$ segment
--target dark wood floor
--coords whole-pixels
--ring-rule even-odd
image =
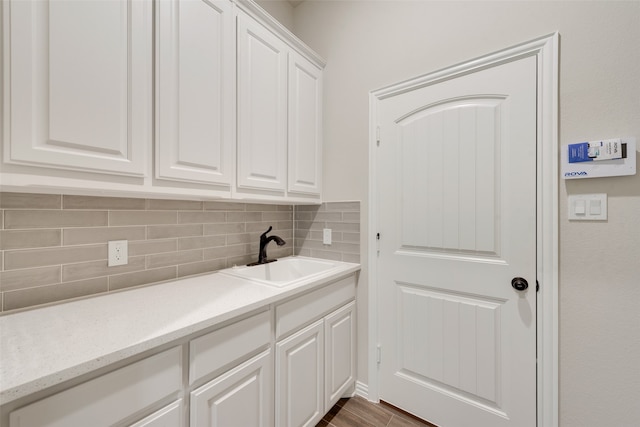
[[[357,396],[349,399],[342,399],[336,404],[316,427],[437,427],[432,424],[412,417],[386,404],[377,404],[370,402],[363,398]]]

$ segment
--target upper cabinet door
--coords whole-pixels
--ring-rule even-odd
[[[156,33],[157,37],[156,96],[156,178],[210,184],[231,184],[234,169],[235,111],[235,44],[234,21],[231,2],[227,0],[164,0],[156,3],[157,10]]]
[[[288,137],[288,191],[292,192],[319,195],[321,182],[322,169],[322,70],[296,52],[291,52],[289,58],[289,85],[288,126],[289,130]]]
[[[284,194],[286,187],[287,157],[287,56],[288,48],[284,42],[260,24],[239,10],[238,17],[238,155],[238,188],[277,190]]]
[[[123,175],[145,176],[147,167],[146,154],[150,150],[152,101],[152,3],[147,1],[106,0],[88,1],[15,1],[5,4],[5,61],[5,115],[4,162]]]

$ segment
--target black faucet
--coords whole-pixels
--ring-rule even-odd
[[[272,226],[270,226],[267,231],[261,234],[260,239],[260,245],[258,261],[253,263],[248,264],[248,266],[258,265],[267,263],[277,261],[276,259],[267,259],[266,247],[268,243],[274,240],[278,246],[282,246],[286,243],[283,239],[278,236],[274,235],[267,237],[267,233],[268,233],[272,230]]]

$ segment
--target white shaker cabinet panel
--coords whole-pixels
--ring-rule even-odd
[[[276,426],[281,427],[291,427],[314,426],[321,420],[325,413],[323,393],[324,369],[323,330],[323,320],[319,320],[284,340],[276,344]]]
[[[271,341],[271,311],[265,311],[194,339],[190,343],[189,360],[190,358],[189,383],[192,384],[226,366],[234,366],[247,355],[269,345]]]
[[[288,129],[288,192],[316,195],[320,195],[322,168],[322,70],[301,55],[296,52],[291,52],[289,56]]]
[[[207,427],[238,426],[273,427],[273,361],[270,349],[264,352],[197,389],[191,393],[191,427]]]
[[[355,359],[356,331],[355,302],[351,302],[325,318],[325,408],[329,409],[352,387],[355,381]]]
[[[286,189],[287,159],[287,61],[288,47],[283,41],[266,28],[240,10],[237,19],[238,91],[238,126],[237,145],[238,159],[237,184],[239,188],[270,190],[279,191],[283,196]]]
[[[183,425],[183,404],[181,399],[180,399],[151,415],[129,426],[132,427],[179,427]]]
[[[227,0],[163,0],[156,3],[156,178],[210,184],[231,184],[234,170],[235,106],[235,36],[232,3]]]
[[[147,155],[150,150],[152,111],[152,3],[147,1],[104,0],[92,1],[41,1],[7,1],[4,6],[5,68],[4,162],[10,163],[134,176],[145,176],[147,167]]]

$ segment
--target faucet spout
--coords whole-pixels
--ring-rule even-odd
[[[263,264],[275,261],[278,261],[274,259],[268,259],[266,251],[266,247],[271,241],[275,241],[278,246],[282,246],[286,243],[281,237],[274,235],[267,237],[267,234],[272,230],[272,226],[270,226],[267,231],[261,234],[260,239],[260,245],[258,261],[254,263],[248,264],[249,266]]]

